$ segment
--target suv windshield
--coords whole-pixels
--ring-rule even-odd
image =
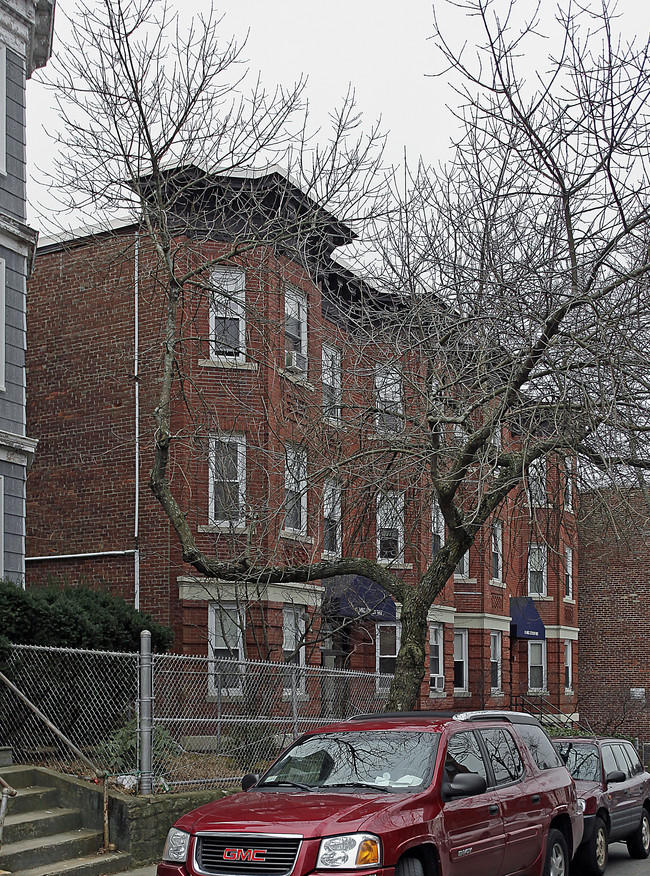
[[[440,734],[432,732],[373,730],[320,734],[304,737],[280,757],[258,783],[257,788],[292,786],[311,789],[343,789],[347,788],[409,792],[420,790],[430,784]]]
[[[596,782],[600,780],[601,774],[598,747],[593,744],[570,742],[559,742],[558,747],[561,755],[573,779]]]

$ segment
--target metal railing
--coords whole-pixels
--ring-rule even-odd
[[[2,846],[2,839],[8,801],[9,797],[15,797],[17,793],[0,775],[0,785],[1,789],[0,802],[0,850]]]
[[[96,767],[88,757],[61,731],[0,671],[0,680],[32,713],[88,767],[92,770],[97,778],[101,780],[103,788],[103,831],[104,849],[108,849],[109,843],[108,800],[108,773]],[[5,796],[3,783],[3,803]],[[5,822],[3,817],[2,824]]]
[[[558,706],[541,696],[532,698],[521,696],[515,696],[514,701],[514,709],[525,711],[537,717],[540,721],[551,733],[566,733],[567,729],[575,733],[594,735],[593,730],[586,719],[579,717],[577,713],[569,714],[562,711]]]

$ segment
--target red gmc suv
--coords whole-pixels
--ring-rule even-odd
[[[567,876],[571,857],[582,839],[583,820],[573,781],[539,722],[525,713],[483,711],[449,715],[421,712],[361,717],[308,732],[283,753],[261,778],[249,776],[242,783],[248,790],[194,810],[178,820],[169,833],[156,876],[407,876],[504,876],[515,873],[531,876]]]

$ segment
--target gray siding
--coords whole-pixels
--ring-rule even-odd
[[[26,80],[24,60],[8,48],[6,54],[6,62],[7,80],[6,84],[7,106],[7,126],[6,149],[7,176],[0,175],[0,210],[17,219],[26,221],[26,168],[25,145],[25,86]]]
[[[25,309],[26,305],[25,286],[25,258],[4,247],[0,247],[0,258],[5,259],[5,391],[0,393],[0,429],[22,436],[25,436],[24,413],[25,383]]]
[[[22,466],[0,461],[0,474],[4,479],[4,575],[6,579],[22,582],[24,576],[23,559],[24,554],[25,470]]]

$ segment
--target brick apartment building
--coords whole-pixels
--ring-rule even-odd
[[[312,584],[270,585],[253,593],[197,574],[182,559],[177,538],[148,486],[160,376],[162,304],[151,247],[134,224],[99,233],[85,231],[41,243],[29,292],[29,430],[40,442],[28,484],[28,582],[84,580],[108,587],[175,630],[175,651],[293,661],[391,673],[400,644],[399,606],[360,575]],[[389,374],[380,348],[360,350],[350,343],[346,315],[364,293],[358,279],[334,257],[334,250],[351,239],[350,231],[330,217],[319,245],[318,271],[307,270],[288,248],[260,244],[211,272],[209,292],[197,281],[196,294],[184,302],[183,371],[173,409],[174,449],[169,476],[199,547],[223,559],[255,553],[256,560],[312,562],[344,552],[384,562],[410,582],[418,579],[444,538],[444,529],[417,472],[387,491],[369,494],[360,476],[344,486],[328,473],[329,458],[381,439],[382,429],[400,428],[403,392],[396,369]],[[575,712],[578,633],[576,539],[572,505],[572,476],[564,461],[549,457],[530,475],[528,496],[511,496],[466,555],[429,612],[429,669],[421,690],[422,707],[505,707],[518,695],[544,696],[565,712]],[[199,237],[179,251],[184,259],[215,258],[228,250],[228,234]],[[353,440],[346,417],[371,405],[373,396],[385,403]],[[269,173],[257,180],[271,189],[277,180]],[[500,441],[517,441],[504,426]]]

